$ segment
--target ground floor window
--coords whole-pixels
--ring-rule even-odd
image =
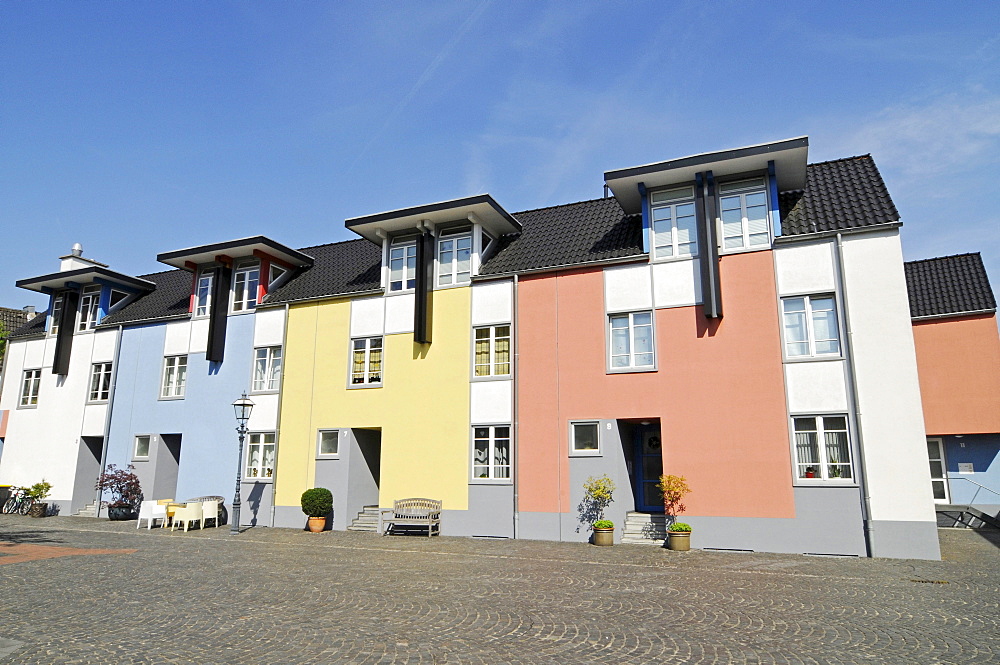
[[[473,479],[479,479],[506,480],[511,478],[511,429],[509,425],[494,425],[492,426],[477,426],[473,428],[474,439],[473,454]]]
[[[847,419],[846,415],[829,415],[825,416],[793,416],[794,438],[796,465],[796,478],[805,481],[853,481]]]
[[[275,433],[251,433],[248,438],[246,478],[271,478],[273,474],[275,455]]]

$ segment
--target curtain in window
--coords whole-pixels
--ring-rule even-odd
[[[368,382],[373,383],[381,383],[382,348],[382,338],[374,338],[369,340],[369,353]]]
[[[846,428],[846,419],[842,417],[824,417],[824,435],[829,478],[851,478],[851,472],[848,440]]]
[[[509,427],[495,427],[494,457],[494,478],[510,478],[510,465],[509,452],[510,446],[509,431]]]
[[[795,418],[795,435],[797,470],[797,478],[820,477],[818,438],[815,429],[815,418]]]
[[[491,372],[490,357],[490,328],[477,328],[475,332],[475,376],[489,376]]]
[[[510,326],[499,326],[495,328],[495,374],[500,375],[506,375],[510,374]]]

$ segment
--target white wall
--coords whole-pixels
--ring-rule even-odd
[[[513,322],[513,288],[511,280],[498,280],[487,282],[475,283],[472,287],[471,317],[473,326],[509,323]]]
[[[691,306],[701,303],[700,265],[698,259],[689,259],[645,264],[609,267],[604,270],[604,293],[606,312],[634,311],[646,309]]]

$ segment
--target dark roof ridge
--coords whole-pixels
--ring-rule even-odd
[[[807,164],[807,167],[819,166],[841,162],[856,160],[868,159],[874,161],[870,153],[865,153],[865,154],[839,158],[812,163]],[[789,191],[795,191],[794,189]]]
[[[305,247],[298,248],[297,251],[305,251],[311,249],[332,247],[338,245],[361,242],[370,242],[370,241],[362,237],[328,243],[324,243]]]
[[[597,197],[597,198],[547,206],[524,210],[512,213],[514,215],[525,214],[556,209],[561,208],[607,200],[618,201],[614,197],[610,196],[608,197]]]
[[[932,261],[971,256],[977,256],[981,257],[981,252],[963,252],[965,253],[960,253],[920,259],[916,259],[904,262],[904,264],[913,264]]]

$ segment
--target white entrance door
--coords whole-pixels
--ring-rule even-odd
[[[945,469],[946,469],[943,440],[939,438],[928,438],[927,443],[932,489],[935,503],[949,504],[948,484]]]

